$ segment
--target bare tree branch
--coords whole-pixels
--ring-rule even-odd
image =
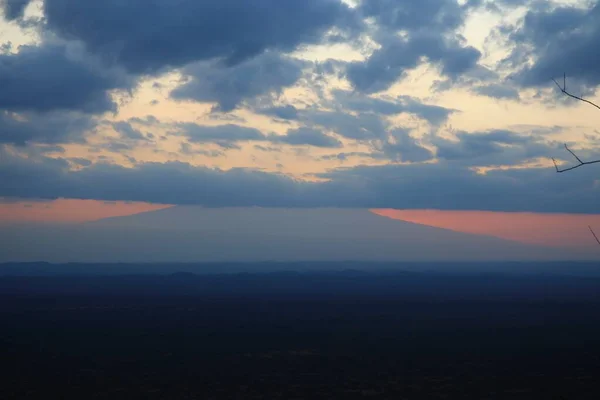
[[[600,245],[600,240],[591,227],[592,226],[588,226],[588,227],[595,239],[598,244]]]
[[[568,148],[567,144],[564,144],[565,149],[577,160],[579,164],[568,168],[563,169],[559,169],[557,162],[553,157],[552,160],[556,169],[557,173],[561,173],[575,169],[585,165],[600,163],[600,159],[591,161],[583,161],[572,151]],[[572,94],[567,91],[566,80],[566,72],[563,76],[563,86],[561,87],[560,85],[554,78],[552,79],[561,92],[566,95],[579,101],[587,103],[595,107],[600,110],[600,106],[590,101]],[[600,240],[593,230],[591,226],[587,225],[589,229],[599,246],[600,244]]]
[[[561,87],[560,85],[554,78],[552,79],[561,92],[566,95],[577,100],[587,103],[599,109],[600,109],[600,106],[596,104],[591,101],[585,99],[574,95],[570,93],[566,90],[566,75],[564,75],[563,80],[563,86]]]
[[[570,150],[566,144],[564,144],[564,146],[568,152],[572,154],[575,159],[579,162],[579,164],[568,168],[563,169],[559,169],[558,165],[555,159],[553,157],[552,160],[555,166],[557,172],[560,173],[572,170],[578,168],[582,166],[591,164],[600,163],[600,158],[599,160],[587,161],[582,161],[574,152]]]
[[[566,144],[564,146],[567,151],[579,162],[579,164],[568,168],[563,169],[559,169],[557,162],[553,157],[552,160],[556,169],[557,173],[561,173],[575,169],[585,165],[600,163],[600,159],[586,162],[582,161],[574,152],[570,150]],[[561,87],[559,83],[553,78],[553,81],[563,94],[575,99],[589,104],[599,109],[600,111],[600,106],[590,101],[572,94],[567,91],[566,80],[566,73],[563,76],[563,86]]]

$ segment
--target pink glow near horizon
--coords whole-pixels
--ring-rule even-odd
[[[596,242],[586,226],[591,225],[600,235],[600,215],[568,214],[522,213],[475,211],[416,210],[374,209],[372,212],[389,218],[467,233],[493,236],[521,242],[553,246],[591,246]],[[171,206],[138,202],[107,202],[95,200],[58,199],[54,201],[44,202],[23,201],[8,203],[0,203],[0,223],[39,222],[64,223],[73,223],[91,221],[104,218],[130,215],[138,213],[162,209]]]
[[[0,203],[0,223],[39,222],[68,223],[86,222],[111,217],[123,216],[170,207],[166,205],[153,204],[138,202],[107,202],[94,200],[59,199],[54,201],[42,202],[23,201],[7,203]]]
[[[593,227],[597,234],[600,232],[600,215],[572,214],[525,213],[472,211],[413,210],[377,209],[371,211],[377,214],[395,219],[467,233],[487,235],[520,242],[552,246],[585,246],[594,245],[595,241],[588,229],[588,224]]]

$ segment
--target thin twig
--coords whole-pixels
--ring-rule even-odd
[[[595,233],[591,227],[592,226],[588,226],[588,227],[595,239],[598,244],[600,245],[600,240]]]
[[[562,88],[560,85],[554,78],[552,79],[561,92],[566,95],[577,100],[587,103],[599,109],[600,109],[600,106],[591,101],[577,96],[570,93],[566,90],[566,76],[564,79],[564,85]]]
[[[586,162],[582,161],[574,152],[570,150],[566,144],[564,146],[567,151],[579,162],[579,164],[568,168],[563,169],[559,169],[557,162],[553,157],[552,160],[556,169],[557,173],[560,173],[572,170],[580,167],[586,165],[598,163],[600,162],[600,159]],[[561,87],[559,83],[553,78],[552,79],[561,92],[566,95],[577,100],[587,103],[599,109],[600,111],[600,106],[590,101],[572,94],[567,91],[566,80],[566,74],[563,74],[563,86]]]
[[[572,154],[575,159],[579,162],[579,164],[568,168],[563,169],[559,169],[558,165],[555,159],[553,157],[552,160],[553,162],[557,172],[560,173],[572,170],[578,168],[582,166],[591,164],[600,163],[600,158],[599,160],[587,161],[582,161],[574,152],[570,150],[566,144],[564,144],[564,146],[568,152]]]

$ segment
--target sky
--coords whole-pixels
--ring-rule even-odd
[[[172,205],[196,205],[208,207],[365,208],[396,218],[467,232],[547,244],[589,241],[588,223],[600,226],[600,166],[590,165],[557,175],[551,157],[566,168],[576,161],[563,147],[566,142],[582,160],[600,159],[600,110],[562,95],[551,79],[566,80],[569,91],[599,104],[600,69],[600,5],[598,1],[460,0],[255,0],[128,0],[0,0],[0,222],[77,222],[146,211]],[[523,220],[536,226],[525,231]]]

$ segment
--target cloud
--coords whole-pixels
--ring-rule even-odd
[[[300,120],[310,125],[316,125],[332,131],[341,136],[349,139],[364,140],[380,139],[385,137],[389,124],[378,115],[371,113],[358,113],[355,115],[339,111],[306,110],[302,112]]]
[[[455,32],[464,24],[467,8],[461,7],[456,1],[438,0],[415,1],[411,0],[373,0],[371,1],[362,1],[358,9],[359,13],[375,22],[372,37],[380,46],[364,61],[356,61],[349,64],[347,70],[347,78],[357,90],[366,93],[377,93],[388,89],[408,71],[426,61],[439,66],[441,74],[455,80],[462,74],[476,67],[482,54],[476,49],[464,44],[464,39]]]
[[[272,93],[279,94],[283,88],[291,86],[300,79],[304,62],[267,51],[266,53],[229,68],[224,67],[220,62],[192,64],[183,68],[182,74],[192,77],[190,81],[178,87],[171,92],[171,97],[177,99],[194,100],[202,102],[217,102],[219,111],[228,112],[233,110],[244,100]]]
[[[98,147],[114,153],[128,153],[132,152],[135,148],[134,144],[130,142],[118,141],[112,140],[102,144],[98,146]]]
[[[180,152],[184,154],[192,156],[197,155],[202,155],[213,158],[224,156],[223,152],[217,150],[213,150],[199,149],[188,143],[182,143],[180,147]]]
[[[468,165],[512,165],[536,158],[558,156],[561,152],[561,144],[554,142],[546,142],[545,138],[532,135],[525,135],[506,130],[489,130],[491,131],[469,133],[465,132],[459,132],[455,134],[457,141],[449,140],[437,137],[431,141],[437,148],[437,158],[462,162]]]
[[[507,85],[499,84],[487,84],[489,85],[478,86],[472,89],[474,92],[481,95],[498,99],[506,99],[517,100],[520,98],[518,90],[514,88]]]
[[[113,123],[113,128],[120,134],[123,139],[134,140],[148,140],[148,138],[142,134],[139,130],[135,129],[129,122],[121,121]]]
[[[182,133],[191,143],[214,143],[223,148],[238,148],[237,142],[259,141],[263,141],[267,140],[265,135],[259,129],[244,127],[238,125],[230,124],[215,126],[200,125],[192,123],[184,123],[178,125],[182,129]]]
[[[600,3],[596,1],[588,8],[582,8],[580,3],[578,7],[572,6],[564,6],[552,8],[546,3],[534,3],[538,7],[532,7],[525,16],[520,27],[514,31],[512,26],[506,26],[502,29],[508,33],[509,40],[517,44],[505,63],[517,67],[518,71],[513,75],[513,79],[526,87],[550,85],[552,78],[560,76],[564,73],[588,87],[595,87],[600,85],[600,54],[598,50],[600,46]]]
[[[320,158],[323,160],[334,160],[345,161],[352,157],[370,158],[375,159],[381,159],[384,157],[379,153],[357,152],[342,152],[335,154],[325,155]]]
[[[339,104],[342,108],[359,112],[371,112],[383,115],[391,115],[403,113],[408,113],[413,114],[427,121],[433,125],[439,125],[445,122],[454,110],[439,106],[424,104],[417,99],[409,96],[399,96],[395,98],[375,98],[371,96],[366,96],[360,93],[341,90],[333,90],[336,104]]]
[[[12,144],[22,146],[31,143],[60,144],[69,143],[85,143],[85,133],[95,128],[98,122],[88,115],[74,112],[53,112],[41,114],[33,112],[25,113],[17,113],[0,110],[0,143]]]
[[[356,89],[365,93],[377,93],[388,89],[408,71],[415,68],[422,63],[424,56],[429,62],[440,65],[442,75],[447,76],[454,79],[476,66],[481,54],[478,50],[470,46],[463,47],[457,40],[449,39],[429,33],[424,33],[407,39],[397,38],[389,39],[364,62],[354,62],[349,65],[347,72],[347,77]]]
[[[130,168],[115,165],[95,164],[86,168],[71,170],[66,160],[45,158],[30,160],[3,151],[0,163],[0,197],[10,197],[51,199],[61,197],[85,199],[143,201],[170,204],[196,204],[211,207],[241,206],[296,207],[426,208],[439,209],[592,213],[600,212],[598,198],[600,187],[596,184],[597,170],[593,168],[582,168],[569,176],[555,173],[553,168],[490,171],[487,175],[478,174],[466,167],[454,163],[366,166],[336,170],[319,175],[325,182],[298,181],[283,175],[239,168],[226,171],[194,166],[180,162],[160,163],[142,163]]]
[[[5,18],[10,21],[23,17],[24,12],[30,0],[3,0],[2,5],[1,3],[3,13]]]
[[[278,118],[284,120],[294,120],[298,118],[298,111],[295,106],[289,105],[283,106],[277,106],[262,108],[257,108],[252,110],[260,114],[261,114]]]
[[[239,143],[244,142],[268,142],[276,144],[301,145],[308,145],[318,147],[329,147],[334,148],[343,146],[341,142],[333,137],[325,134],[318,130],[302,127],[298,129],[289,129],[285,135],[280,135],[272,133],[268,134],[263,133],[257,129],[230,124],[215,126],[209,126],[190,123],[179,124],[182,133],[192,143],[213,143],[225,149],[239,148]]]
[[[75,110],[91,113],[101,113],[107,111],[116,111],[117,106],[111,98],[109,92],[115,89],[126,89],[132,86],[132,80],[125,75],[112,69],[104,69],[94,63],[83,54],[72,48],[55,44],[45,44],[38,46],[20,46],[18,53],[0,54],[0,109],[16,111],[31,111],[44,112],[56,110]]]
[[[88,167],[93,164],[92,163],[89,159],[78,157],[72,157],[67,160],[79,166]]]
[[[360,3],[359,10],[361,14],[368,18],[374,18],[380,26],[394,30],[400,30],[415,31],[426,30],[438,32],[443,32],[455,29],[462,25],[465,16],[463,10],[457,2],[452,0],[425,0],[421,1],[409,0],[365,0]]]
[[[294,145],[307,145],[324,148],[338,148],[342,147],[342,142],[335,138],[325,134],[319,130],[304,127],[297,129],[291,129],[287,131],[286,135],[274,135],[270,136],[271,141],[275,143],[279,142]]]
[[[228,65],[234,65],[258,55],[267,50],[290,52],[302,44],[318,43],[322,41],[324,34],[334,26],[339,30],[355,29],[356,22],[349,7],[338,0],[261,0],[260,5],[244,0],[181,0],[174,3],[170,0],[156,0],[149,3],[145,0],[130,0],[125,3],[119,0],[105,0],[94,3],[93,8],[89,3],[78,0],[45,0],[43,9],[48,29],[64,38],[82,40],[89,50],[107,60],[113,60],[124,66],[131,72],[140,74],[160,71],[167,67],[180,67],[195,61],[217,59],[224,59]]]
[[[390,136],[388,140],[381,142],[376,141],[375,144],[376,149],[378,150],[389,159],[394,161],[415,162],[421,162],[433,159],[433,153],[428,149],[424,147],[414,138],[410,135],[410,131],[406,129],[395,129],[390,132]]]

